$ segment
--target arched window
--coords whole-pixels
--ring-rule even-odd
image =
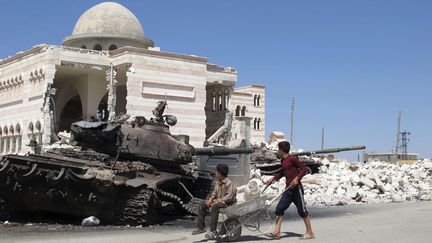
[[[222,101],[223,103],[222,96],[222,92],[220,89],[218,92],[218,109],[219,111],[223,109],[223,105]]]
[[[257,95],[254,95],[254,106],[256,106],[257,102]]]
[[[34,131],[34,126],[32,122],[30,122],[28,126],[28,134],[32,134]]]
[[[16,139],[14,135],[15,135],[14,133],[15,131],[13,130],[15,130],[12,124],[9,129],[10,137],[10,149],[11,147],[10,152],[13,153],[14,153],[16,149]]]
[[[111,44],[109,47],[109,49],[110,51],[118,49],[116,48],[118,47],[114,44]]]
[[[245,116],[246,114],[246,106],[243,106],[241,112],[241,116]]]
[[[261,98],[259,94],[257,97],[257,105],[259,108],[260,104],[260,98]]]
[[[3,131],[3,136],[5,137],[4,142],[4,150],[3,148],[4,153],[8,153],[9,151],[9,143],[8,130],[7,126],[4,126]]]
[[[257,118],[255,118],[254,121],[254,130],[258,129],[257,128]]]
[[[257,130],[260,130],[260,124],[261,120],[260,117],[257,121]]]
[[[229,91],[227,90],[225,90],[224,95],[224,109],[227,110],[228,110],[229,104]]]
[[[102,46],[99,44],[95,44],[93,48],[94,50],[101,51],[102,50]]]
[[[37,121],[35,127],[36,127],[36,131],[37,135],[36,137],[38,144],[42,144],[42,127],[40,121]]]
[[[217,93],[213,92],[212,97],[212,111],[216,111],[216,94]]]
[[[20,124],[18,124],[15,126],[16,140],[16,150],[17,152],[21,152],[22,144],[22,137]]]
[[[241,108],[239,105],[236,107],[235,116],[240,116],[240,112]]]
[[[79,48],[83,49],[87,49],[86,45],[81,45],[81,47]]]

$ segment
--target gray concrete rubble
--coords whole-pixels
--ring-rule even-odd
[[[305,194],[305,201],[310,205],[324,205],[328,206],[339,205],[369,203],[384,203],[393,202],[416,201],[420,200],[427,201],[432,200],[432,160],[424,159],[412,164],[397,165],[384,162],[372,162],[364,164],[351,164],[343,162],[336,163],[325,161],[322,162],[328,166],[320,166],[320,173],[306,175],[302,180]],[[251,171],[251,181],[246,185],[239,187],[238,200],[241,201],[250,199],[259,196],[261,191],[265,188],[264,182],[272,176],[261,175],[259,168]],[[283,177],[280,181],[273,184],[263,193],[272,199],[285,188],[285,182]],[[259,187],[259,193],[256,187]]]

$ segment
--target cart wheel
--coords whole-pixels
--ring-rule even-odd
[[[224,235],[225,233],[229,232],[235,228],[236,228],[232,233],[222,239],[222,241],[235,241],[241,236],[241,232],[242,230],[240,222],[237,219],[231,218],[225,221],[221,228],[220,235]]]

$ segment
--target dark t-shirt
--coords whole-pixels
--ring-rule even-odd
[[[307,167],[301,162],[299,160],[297,157],[289,155],[285,158],[281,159],[281,164],[282,168],[281,171],[274,176],[274,180],[278,180],[283,177],[287,178],[286,179],[286,187],[288,187],[294,179],[295,177],[299,176],[299,185],[301,185],[300,181],[307,171]]]

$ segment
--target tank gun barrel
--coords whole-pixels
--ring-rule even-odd
[[[249,154],[253,152],[253,149],[251,148],[234,148],[216,147],[205,147],[201,148],[195,148],[195,155],[207,155],[211,156],[216,155],[220,155],[239,154]]]
[[[305,156],[317,154],[334,153],[345,151],[357,150],[361,150],[366,148],[366,146],[352,146],[352,147],[334,148],[327,149],[321,150],[312,151],[296,152],[290,153],[290,155],[298,156],[307,155]]]

